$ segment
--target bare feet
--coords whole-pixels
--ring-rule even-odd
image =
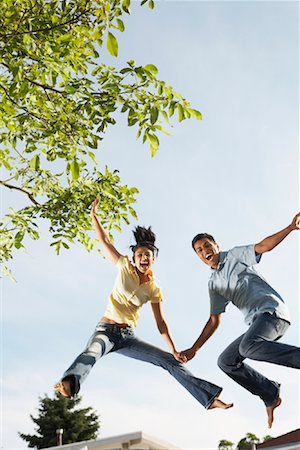
[[[64,380],[59,382],[54,385],[54,389],[59,392],[59,393],[65,397],[70,398],[71,396],[71,388],[70,381],[67,379]]]
[[[280,397],[275,401],[275,402],[273,405],[266,407],[268,419],[268,427],[271,428],[274,420],[274,412],[275,408],[276,408],[280,405],[282,401]]]
[[[227,409],[233,407],[233,403],[225,403],[221,400],[219,398],[215,398],[211,404],[210,405],[208,409],[212,409],[216,408]]]

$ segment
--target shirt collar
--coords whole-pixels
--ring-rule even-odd
[[[219,271],[223,269],[224,265],[225,265],[227,252],[220,252],[219,255],[219,260],[218,265],[216,269],[212,269],[212,271]]]

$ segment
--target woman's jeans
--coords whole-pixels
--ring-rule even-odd
[[[222,388],[204,380],[194,377],[192,373],[187,370],[184,365],[176,360],[173,355],[138,339],[134,335],[133,328],[129,327],[122,328],[115,325],[103,322],[99,322],[84,351],[75,360],[67,371],[63,374],[63,380],[70,375],[74,383],[72,391],[72,395],[76,395],[78,392],[82,383],[89,373],[96,361],[101,357],[110,352],[115,352],[129,357],[156,365],[166,370],[207,409],[213,401],[221,392]]]
[[[280,385],[276,382],[268,379],[252,368],[243,362],[245,358],[272,363],[294,368],[300,368],[300,348],[293,346],[276,342],[279,339],[284,335],[290,324],[286,321],[275,316],[275,314],[267,313],[263,313],[258,315],[245,334],[242,335],[228,346],[219,357],[218,362],[219,367],[230,377],[235,381],[253,394],[259,396],[264,402],[266,406],[270,406],[274,404],[278,398]]]

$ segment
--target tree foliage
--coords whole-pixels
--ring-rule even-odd
[[[220,439],[218,446],[218,450],[233,450],[234,443],[230,441],[223,439],[221,441]]]
[[[241,439],[238,443],[236,447],[234,447],[234,443],[228,440],[224,439],[220,440],[218,446],[218,450],[233,450],[233,448],[236,448],[236,450],[251,450],[252,446],[252,444],[257,444],[261,442],[260,440],[255,434],[251,433],[247,433],[246,436]],[[267,434],[264,438],[263,436],[262,442],[266,442],[268,440],[272,439],[272,436],[268,435]]]
[[[247,449],[251,449],[252,444],[256,444],[260,442],[260,440],[255,434],[251,433],[247,433],[245,437],[240,440],[237,445],[237,450]]]
[[[36,435],[30,435],[19,433],[20,437],[27,442],[29,447],[45,448],[57,445],[57,440],[56,429],[63,429],[63,444],[78,442],[97,438],[97,433],[100,426],[99,418],[95,412],[91,407],[80,409],[76,408],[80,402],[82,398],[68,399],[57,393],[53,399],[49,398],[47,395],[43,398],[39,398],[38,417],[29,416],[36,426]]]
[[[23,248],[25,235],[35,240],[39,238],[38,219],[48,219],[53,240],[51,244],[58,254],[62,247],[69,248],[70,242],[79,241],[89,252],[96,243],[89,235],[90,223],[87,214],[89,205],[97,195],[101,195],[101,218],[107,228],[120,230],[121,223],[136,215],[132,205],[135,201],[138,189],[122,185],[118,172],[107,168],[99,169],[97,155],[107,128],[115,124],[121,113],[126,115],[128,126],[137,128],[137,138],[148,144],[153,157],[159,146],[159,134],[165,131],[161,122],[168,122],[174,114],[179,121],[192,117],[201,119],[200,112],[190,107],[189,103],[167,83],[157,78],[158,70],[152,63],[142,66],[130,59],[121,70],[103,63],[103,53],[108,52],[115,57],[119,56],[117,33],[125,31],[124,15],[130,14],[130,0],[7,0],[1,3],[0,28],[0,165],[2,169],[1,186],[25,194],[27,204],[17,212],[12,207],[0,222],[1,236],[1,261],[12,259],[14,249]],[[140,4],[148,4],[151,10],[154,6],[153,0],[143,0]]]

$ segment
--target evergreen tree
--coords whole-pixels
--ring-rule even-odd
[[[47,395],[43,398],[39,398],[40,405],[38,409],[39,413],[37,417],[30,416],[36,427],[36,434],[30,435],[19,433],[20,437],[27,442],[29,447],[45,448],[57,445],[57,440],[56,429],[63,429],[63,444],[71,443],[94,439],[97,437],[97,433],[100,426],[100,421],[95,411],[91,407],[80,409],[75,409],[81,400],[81,396],[74,399],[68,399],[55,392],[55,396],[53,399],[48,397]]]

